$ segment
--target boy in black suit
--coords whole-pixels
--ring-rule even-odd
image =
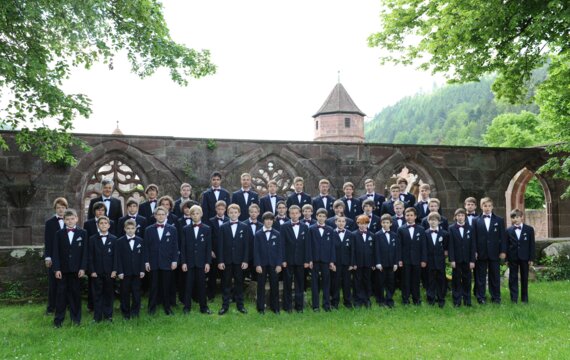
[[[420,269],[426,267],[427,258],[426,239],[425,229],[419,225],[416,225],[416,208],[410,207],[405,210],[406,225],[399,228],[397,233],[401,246],[402,260],[398,266],[403,267],[402,296],[403,305],[409,305],[410,292],[414,305],[421,305],[420,292]]]
[[[202,193],[201,198],[201,206],[204,213],[204,217],[208,219],[216,215],[215,205],[218,201],[222,200],[229,204],[231,203],[230,195],[228,191],[221,187],[222,177],[221,173],[218,171],[214,171],[210,176],[211,187]]]
[[[404,214],[405,206],[404,208],[404,203],[401,201],[396,201],[394,204],[394,210],[395,214],[392,218],[392,222],[391,231],[395,233],[397,233],[397,229],[402,226],[406,224],[406,222]]]
[[[351,289],[352,283],[352,275],[354,260],[354,244],[355,236],[346,226],[348,218],[338,214],[335,219],[335,230],[333,234],[335,244],[336,262],[336,271],[331,273],[331,306],[337,310],[340,303],[340,292],[342,287],[343,297],[343,303],[345,307],[351,309],[353,306],[353,301]]]
[[[421,184],[419,188],[419,197],[418,201],[414,206],[418,215],[417,218],[418,223],[426,217],[429,213],[429,207],[431,188],[429,184]]]
[[[93,205],[92,210],[94,217],[89,219],[83,223],[83,228],[87,233],[89,238],[94,235],[98,233],[98,218],[105,216],[106,210],[106,205],[102,202],[95,202]],[[110,227],[109,231],[114,234],[116,230],[115,226],[115,222],[109,218],[110,222]]]
[[[312,271],[312,281],[311,285],[312,291],[312,307],[315,312],[320,311],[319,298],[319,282],[323,293],[323,305],[324,311],[331,312],[330,297],[330,271],[336,271],[335,261],[336,263],[336,246],[333,235],[334,230],[325,224],[328,213],[326,209],[317,209],[317,223],[309,227],[309,236],[311,247],[312,263],[309,264]]]
[[[379,287],[377,295],[377,301],[380,305],[384,305],[390,308],[394,306],[393,296],[395,291],[395,273],[398,269],[398,265],[401,260],[401,248],[399,240],[395,232],[391,230],[392,226],[392,217],[388,214],[384,214],[381,218],[381,223],[382,229],[373,235],[376,248],[376,265]]]
[[[283,200],[278,202],[277,207],[277,215],[275,219],[273,227],[279,232],[282,225],[290,220],[287,216],[288,210],[286,204],[287,203]]]
[[[370,218],[366,215],[360,215],[357,219],[358,230],[353,232],[354,236],[354,258],[353,267],[355,272],[354,276],[355,288],[355,304],[356,308],[364,306],[368,308],[371,306],[370,297],[372,294],[372,269],[375,265],[375,247],[373,238],[373,234],[369,229]]]
[[[361,200],[355,197],[354,196],[354,184],[351,182],[347,182],[343,184],[343,188],[344,196],[339,199],[344,202],[345,208],[344,212],[346,217],[354,221],[358,215],[362,214],[362,209]]]
[[[390,186],[390,193],[391,197],[386,201],[382,204],[381,213],[382,215],[387,213],[394,217],[395,213],[394,208],[394,203],[397,201],[401,201],[400,198],[400,187],[396,184],[394,184]]]
[[[369,200],[365,200],[362,204],[363,211],[363,215],[365,215],[369,218],[368,227],[368,231],[369,231],[373,234],[377,232],[381,227],[380,222],[380,217],[373,213],[375,205],[372,200],[368,199]]]
[[[248,173],[243,173],[240,178],[242,187],[237,191],[232,194],[231,202],[239,205],[241,210],[240,221],[245,221],[247,218],[247,211],[252,204],[256,204],[259,205],[259,195],[255,191],[251,189],[251,175]]]
[[[219,237],[219,249],[215,250],[218,255],[218,268],[222,273],[222,289],[223,297],[222,307],[218,314],[223,315],[228,311],[232,293],[232,278],[233,280],[233,291],[238,311],[245,314],[247,313],[244,303],[243,284],[244,286],[244,272],[248,269],[249,255],[249,247],[252,242],[253,234],[250,227],[239,221],[239,214],[241,210],[239,206],[231,203],[228,207],[229,222],[226,222],[220,226]]]
[[[150,225],[150,220],[155,210],[158,206],[158,199],[159,189],[156,184],[150,184],[145,188],[146,201],[140,204],[139,210],[139,214],[147,219],[147,224]]]
[[[341,199],[334,201],[333,207],[335,214],[334,216],[327,219],[326,224],[332,228],[337,229],[336,220],[339,216],[344,218],[345,228],[349,231],[353,231],[357,229],[356,223],[351,219],[345,216],[345,204]]]
[[[407,191],[408,183],[407,179],[400,176],[397,180],[396,184],[400,187],[400,200],[404,203],[405,207],[409,207],[413,206],[416,202],[416,200],[415,196]]]
[[[170,195],[166,195],[161,197],[158,201],[158,206],[166,209],[168,213],[167,218],[167,223],[176,227],[178,220],[177,216],[173,213],[174,201]],[[148,225],[152,225],[156,222],[156,218],[152,215],[148,221]],[[193,200],[189,200],[189,204],[193,205]]]
[[[431,198],[429,201],[428,206],[428,216],[422,219],[421,225],[426,229],[430,227],[428,220],[428,218],[429,214],[434,213],[434,212],[440,214],[440,221],[439,228],[448,231],[449,227],[449,223],[446,217],[444,217],[441,213],[440,207],[440,203],[439,199],[435,198]]]
[[[176,217],[179,218],[183,215],[183,213],[180,206],[184,201],[191,200],[192,187],[191,185],[187,183],[183,183],[180,187],[180,193],[181,197],[175,201],[174,206],[173,212]],[[196,203],[192,205],[198,205],[197,201]]]
[[[57,197],[52,204],[55,211],[55,215],[51,217],[45,222],[44,235],[44,259],[48,277],[48,302],[46,311],[46,315],[51,315],[55,311],[56,299],[57,285],[53,268],[52,256],[53,252],[53,247],[56,232],[64,228],[65,226],[63,217],[68,205],[68,203],[66,199],[62,197]]]
[[[359,199],[363,205],[365,200],[372,200],[374,203],[374,214],[379,217],[382,215],[381,211],[383,203],[385,202],[385,198],[383,194],[379,194],[375,192],[375,184],[374,180],[369,178],[365,180],[364,184],[365,186],[366,193],[359,198]]]
[[[210,270],[212,248],[211,233],[211,228],[207,225],[201,222],[202,214],[202,209],[197,205],[193,205],[190,209],[190,215],[192,218],[192,225],[188,225],[183,228],[180,255],[180,259],[182,271],[186,274],[186,283],[184,295],[184,314],[190,313],[191,307],[191,303],[193,290],[196,289],[201,313],[209,315],[212,313],[207,304],[206,291],[206,283],[205,279],[206,275]]]
[[[284,272],[283,277],[284,282],[283,287],[283,307],[285,311],[292,312],[292,288],[294,280],[295,292],[295,311],[302,312],[304,307],[305,271],[309,266],[311,253],[308,226],[300,221],[301,213],[300,208],[296,205],[292,205],[289,209],[289,214],[291,217],[291,221],[284,223],[281,227],[280,232],[284,250],[283,251],[284,258],[283,267]]]
[[[271,212],[267,212],[262,216],[263,224],[263,228],[256,233],[254,237],[254,264],[257,275],[257,310],[260,314],[264,314],[265,310],[265,285],[268,275],[270,283],[270,308],[275,314],[279,314],[279,274],[282,270],[283,256],[282,254],[283,248],[281,236],[279,232],[272,228],[274,216]]]
[[[330,184],[329,180],[325,179],[321,179],[319,182],[319,189],[320,193],[312,199],[312,204],[314,209],[318,209],[323,208],[327,210],[327,218],[334,216],[333,204],[336,199],[329,194],[330,188]]]
[[[216,203],[216,216],[209,219],[208,223],[212,230],[212,264],[209,272],[207,275],[207,296],[209,300],[213,300],[216,294],[217,280],[221,276],[218,270],[218,252],[220,244],[220,229],[223,224],[231,220],[226,214],[225,216],[227,205],[222,199]]]
[[[67,306],[69,306],[71,319],[74,325],[79,325],[81,321],[81,310],[80,279],[85,275],[85,271],[87,267],[87,234],[84,230],[77,227],[77,212],[73,209],[66,209],[64,215],[65,228],[57,231],[54,239],[52,257],[53,269],[57,284],[56,304],[54,320],[54,326],[57,328],[61,327],[64,320]]]
[[[475,230],[475,225],[474,221],[479,215],[477,212],[477,200],[473,197],[469,197],[464,200],[464,206],[467,214],[466,217],[466,223],[470,225]],[[476,297],[477,293],[476,281],[473,281],[473,296]],[[473,279],[477,279],[476,271],[476,267],[473,270]]]
[[[139,205],[136,200],[132,199],[127,201],[127,215],[119,219],[119,222],[116,229],[116,233],[118,237],[123,237],[125,234],[125,222],[130,219],[134,220],[136,225],[136,230],[135,235],[141,238],[144,238],[144,230],[147,226],[147,222],[146,218],[138,214]]]
[[[264,196],[260,198],[260,202],[259,204],[261,209],[261,213],[265,213],[265,212],[269,211],[277,215],[277,204],[281,201],[286,201],[283,197],[277,194],[278,185],[275,180],[270,180],[267,184],[268,193]]]
[[[166,315],[174,315],[171,309],[170,294],[172,276],[172,272],[177,268],[179,255],[178,246],[178,235],[176,227],[167,223],[166,221],[168,210],[160,206],[155,209],[154,216],[156,219],[156,223],[145,228],[144,249],[145,270],[149,273],[151,284],[148,305],[148,310],[151,315],[156,312],[156,307],[160,299],[163,305]]]
[[[253,203],[248,210],[249,218],[243,223],[250,227],[251,231],[253,235],[263,227],[262,221],[258,221],[260,210],[259,205]],[[249,256],[250,260],[249,269],[250,267],[249,273],[249,277],[254,280],[256,276],[255,273],[255,269],[253,263],[254,241],[254,237],[251,237],[250,243],[248,247],[249,249]]]
[[[475,266],[475,236],[474,229],[470,225],[466,223],[466,210],[461,208],[455,211],[455,219],[456,223],[450,226],[449,231],[449,249],[448,251],[450,264],[452,268],[452,295],[455,308],[461,306],[462,299],[465,306],[471,306],[471,284],[472,280],[471,273]]]
[[[519,294],[518,289],[518,277],[520,269],[521,294],[521,301],[528,304],[528,283],[529,267],[533,266],[535,255],[535,235],[534,228],[523,223],[524,215],[522,211],[518,209],[514,209],[510,215],[513,225],[507,231],[508,239],[507,258],[509,269],[509,286],[511,301],[517,303]]]
[[[138,224],[132,219],[127,219],[124,224],[124,229],[125,235],[118,239],[115,248],[115,264],[114,269],[120,281],[120,290],[121,302],[120,307],[123,318],[128,319],[138,317],[140,312],[141,302],[141,280],[145,275],[144,271],[143,250],[143,239],[136,234]]]
[[[501,303],[500,285],[500,261],[506,258],[507,243],[504,220],[493,213],[493,203],[492,199],[488,197],[481,198],[482,215],[476,219],[475,225],[476,241],[476,272],[477,300],[479,304],[486,304],[486,284],[488,280],[492,303]]]
[[[119,218],[123,216],[123,210],[122,205],[120,200],[112,197],[113,190],[114,184],[112,180],[108,179],[104,179],[101,181],[102,191],[102,195],[98,197],[91,199],[88,209],[88,214],[87,218],[90,219],[94,218],[96,216],[93,210],[93,205],[97,202],[103,202],[106,208],[105,215],[117,225]]]
[[[287,208],[290,208],[291,205],[297,205],[303,210],[305,205],[313,203],[309,194],[304,193],[304,179],[301,177],[295,177],[293,181],[294,185],[295,192],[287,198]]]
[[[114,268],[115,246],[117,238],[109,232],[110,225],[110,221],[106,216],[102,216],[97,219],[98,234],[93,235],[89,238],[88,247],[88,274],[92,280],[91,284],[94,304],[94,322],[99,322],[102,320],[112,321],[114,294],[114,284],[116,276],[116,272]]]
[[[311,204],[304,204],[301,209],[303,217],[300,221],[306,224],[306,225],[310,227],[312,225],[317,223],[317,221],[312,217],[313,213],[313,208]]]
[[[428,280],[427,299],[429,304],[434,305],[436,301],[441,309],[445,304],[445,288],[446,284],[445,263],[445,259],[447,255],[448,239],[448,232],[440,228],[441,216],[436,212],[431,212],[428,216],[429,229],[426,232],[427,245],[426,243],[427,257]]]

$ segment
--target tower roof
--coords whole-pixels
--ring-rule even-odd
[[[338,82],[329,95],[322,106],[313,117],[315,117],[326,114],[346,113],[351,114],[357,114],[362,116],[366,116],[357,106],[352,99],[342,84]]]
[[[119,125],[119,121],[116,121],[116,128],[112,133],[112,135],[123,135],[123,132],[120,130]]]

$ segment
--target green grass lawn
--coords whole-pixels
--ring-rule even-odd
[[[117,310],[114,323],[91,324],[91,315],[84,311],[82,325],[78,327],[71,327],[68,315],[62,329],[53,329],[52,324],[53,318],[44,316],[44,305],[4,306],[0,307],[0,359],[148,359],[229,358],[333,358],[337,359],[356,358],[498,358],[521,359],[570,358],[570,281],[530,283],[530,305],[513,305],[508,300],[508,290],[503,287],[503,305],[493,305],[453,308],[449,299],[444,309],[427,305],[404,307],[398,303],[392,310],[376,306],[371,309],[341,310],[330,313],[306,311],[302,314],[257,314],[253,303],[246,304],[250,313],[246,315],[238,313],[233,303],[229,313],[221,317],[217,315],[206,316],[196,312],[184,317],[179,307],[174,317],[168,317],[160,313],[152,318],[143,313],[140,319],[124,321]],[[212,310],[219,311],[219,300],[210,305]]]

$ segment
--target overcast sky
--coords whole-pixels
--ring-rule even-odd
[[[209,49],[218,68],[217,74],[189,82],[189,87],[181,87],[170,80],[166,70],[143,80],[132,74],[125,58],[115,58],[113,71],[101,63],[88,70],[77,69],[64,86],[67,91],[87,94],[92,100],[93,115],[88,119],[78,119],[75,124],[75,132],[98,133],[112,133],[118,120],[124,134],[157,135],[190,137],[295,140],[311,140],[313,136],[312,116],[320,107],[337,82],[337,70],[343,84],[359,108],[371,118],[383,108],[421,90],[430,91],[434,83],[442,84],[443,79],[410,67],[380,66],[378,59],[381,49],[367,47],[366,38],[379,29],[380,0],[320,0],[279,2],[256,0],[176,1],[164,1],[165,17],[174,40],[196,49]]]

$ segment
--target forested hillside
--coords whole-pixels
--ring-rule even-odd
[[[365,137],[367,142],[388,143],[417,144],[468,145],[484,145],[483,136],[488,126],[496,116],[507,112],[518,113],[523,110],[538,113],[538,107],[534,105],[517,106],[496,102],[490,88],[495,78],[487,77],[478,82],[462,84],[446,85],[436,89],[430,93],[421,93],[403,99],[394,105],[384,109],[365,125]]]

